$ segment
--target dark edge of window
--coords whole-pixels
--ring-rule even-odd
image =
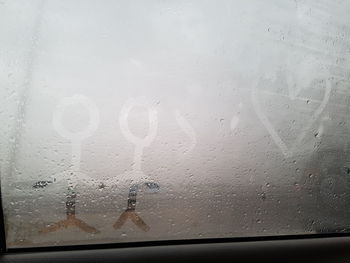
[[[7,252],[6,245],[5,228],[4,219],[5,221],[3,210],[2,200],[1,183],[0,184],[0,253]]]
[[[213,238],[174,240],[147,241],[137,242],[110,243],[100,244],[75,245],[63,246],[36,247],[20,248],[8,248],[6,252],[7,253],[40,252],[64,251],[85,250],[105,249],[122,248],[130,248],[143,247],[160,246],[181,245],[200,244],[221,243],[244,242],[269,241],[298,240],[308,239],[333,238],[350,237],[350,233],[322,233],[318,234],[305,234],[291,235],[269,236],[240,237],[228,238]]]

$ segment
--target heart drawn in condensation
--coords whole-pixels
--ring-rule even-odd
[[[290,157],[294,155],[296,150],[300,145],[307,134],[311,129],[313,124],[317,121],[327,105],[329,100],[332,87],[330,80],[326,80],[326,85],[323,98],[319,105],[310,117],[307,123],[303,127],[303,128],[292,145],[288,147],[277,131],[264,112],[261,108],[258,98],[257,93],[257,89],[260,79],[258,79],[252,87],[251,99],[256,113],[259,119],[267,130],[275,143],[286,157]]]

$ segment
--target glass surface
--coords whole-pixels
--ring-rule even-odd
[[[23,247],[162,240],[299,234],[348,231],[350,226],[350,157],[349,153],[350,1],[310,0],[306,1],[284,0],[133,1],[1,0],[0,6],[0,155],[2,196],[8,247]]]

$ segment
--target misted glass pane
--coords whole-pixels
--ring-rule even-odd
[[[322,0],[297,1],[293,0],[243,0],[147,1],[2,0],[0,4],[0,152],[2,198],[8,247],[28,247],[140,241],[302,234],[328,232],[347,232],[350,228],[350,157],[349,153],[350,75],[350,2]]]

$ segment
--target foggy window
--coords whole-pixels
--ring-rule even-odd
[[[0,4],[0,149],[1,186],[7,244],[9,248],[144,241],[305,234],[331,232],[347,232],[350,228],[350,194],[349,115],[350,1],[311,0],[307,1],[281,0],[134,1],[2,0]]]

